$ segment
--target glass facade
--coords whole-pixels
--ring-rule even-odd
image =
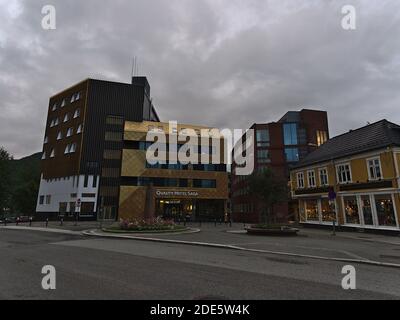
[[[285,153],[286,161],[291,162],[295,162],[299,161],[299,152],[298,148],[285,148]]]
[[[396,222],[395,213],[393,205],[392,196],[390,195],[375,195],[375,200],[377,215],[379,226],[394,227],[396,227]]]
[[[316,200],[306,200],[305,203],[305,207],[306,217],[307,221],[313,221],[317,222],[320,220],[319,218],[318,201]]]
[[[297,124],[295,123],[285,123],[284,125],[283,123],[284,142],[285,145],[298,145],[297,126]]]
[[[256,136],[257,146],[260,147],[269,147],[270,145],[270,141],[269,130],[267,129],[261,129],[256,131]]]
[[[358,206],[357,197],[355,196],[347,196],[349,197],[344,197],[344,204],[345,218],[345,222],[348,224],[360,224],[359,210]]]
[[[366,195],[365,196],[361,196],[362,212],[363,212],[364,224],[367,225],[374,225],[373,219],[373,215],[372,210],[370,196]]]

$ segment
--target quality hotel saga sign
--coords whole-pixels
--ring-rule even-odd
[[[198,197],[199,195],[199,193],[195,191],[167,191],[157,190],[155,193],[157,197]]]

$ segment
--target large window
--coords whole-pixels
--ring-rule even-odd
[[[339,183],[350,183],[352,180],[350,166],[349,164],[343,164],[337,166],[337,174]]]
[[[295,162],[299,161],[299,152],[298,148],[285,148],[285,153],[286,161],[291,162]]]
[[[212,180],[202,179],[203,180],[198,179],[194,179],[193,182],[193,187],[196,188],[216,188],[216,180]]]
[[[297,124],[295,123],[287,123],[283,125],[284,137],[284,144],[287,145],[296,145],[298,144],[297,129]]]
[[[336,214],[333,206],[331,206],[328,199],[327,198],[323,198],[322,200],[321,198],[321,207],[322,221],[325,222],[331,222],[335,220],[336,220]]]
[[[307,200],[305,201],[306,217],[307,221],[319,221],[318,202],[317,200]]]
[[[361,198],[362,211],[365,225],[374,225],[373,219],[373,215],[372,210],[370,196],[366,195],[362,195]]]
[[[121,132],[106,132],[105,135],[105,140],[108,141],[113,141],[117,142],[122,141],[123,135],[123,133]]]
[[[317,145],[320,146],[326,142],[327,140],[327,132],[325,131],[317,130],[316,134],[317,136]]]
[[[256,131],[257,146],[260,147],[266,147],[270,146],[270,141],[269,130],[267,129],[261,129]]]
[[[348,224],[360,224],[359,210],[356,196],[347,196],[349,197],[344,197],[344,204],[345,218],[345,222]]]
[[[396,221],[393,203],[392,196],[390,195],[375,195],[375,201],[379,226],[396,227]]]
[[[380,159],[378,158],[373,158],[375,159],[370,159],[367,161],[368,165],[368,169],[369,177],[370,180],[378,180],[382,178],[380,162]]]

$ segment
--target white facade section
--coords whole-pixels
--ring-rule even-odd
[[[66,213],[70,213],[71,209],[71,203],[76,203],[79,198],[81,202],[94,202],[94,212],[96,212],[99,182],[99,176],[88,176],[87,187],[84,186],[85,182],[85,178],[84,174],[79,176],[75,176],[44,180],[42,176],[41,180],[37,202],[36,212],[47,212],[51,213],[60,212],[60,203],[67,203]],[[77,207],[74,212],[80,212]],[[94,185],[94,179],[96,179],[96,183]],[[83,197],[87,195],[91,197]]]

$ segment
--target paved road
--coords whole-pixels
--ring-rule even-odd
[[[232,250],[138,241],[89,238],[72,235],[46,233],[23,230],[10,230],[0,229],[0,299],[194,299],[200,299],[210,297],[232,299],[400,299],[400,273],[399,269],[360,265],[356,265],[358,290],[346,291],[341,288],[341,273],[342,263],[296,258],[290,258]],[[49,264],[55,266],[57,271],[57,289],[53,291],[44,291],[41,287],[41,267]]]

